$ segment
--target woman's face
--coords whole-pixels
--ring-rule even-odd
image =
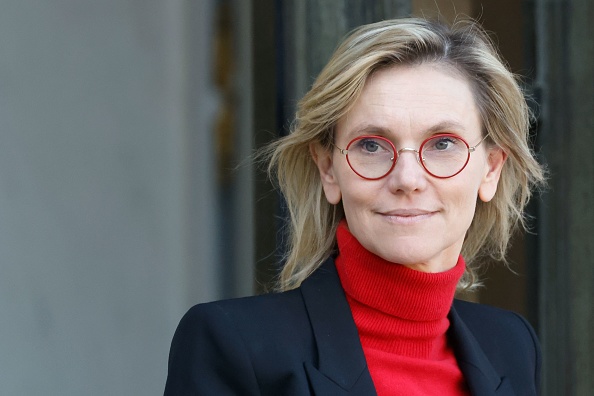
[[[452,178],[440,179],[429,175],[417,160],[418,156],[414,151],[402,151],[392,172],[380,180],[366,180],[354,173],[338,149],[328,151],[319,146],[312,146],[312,153],[320,171],[326,198],[332,204],[342,203],[350,231],[367,250],[389,261],[427,272],[440,272],[452,268],[456,263],[467,231],[473,218],[477,197],[486,202],[493,198],[506,155],[497,147],[489,147],[483,143],[472,154],[464,170]],[[418,150],[423,140],[436,134],[451,133],[460,136],[472,147],[483,139],[480,117],[468,82],[450,69],[438,64],[424,64],[419,66],[409,67],[398,66],[378,71],[368,81],[355,105],[337,124],[335,131],[335,145],[344,149],[352,139],[364,135],[379,135],[388,138],[399,151],[404,147]]]

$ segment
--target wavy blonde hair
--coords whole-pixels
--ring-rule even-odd
[[[331,205],[325,198],[318,169],[310,153],[310,143],[320,144],[331,151],[335,124],[353,107],[370,75],[380,69],[397,65],[415,66],[424,63],[440,64],[457,72],[469,82],[482,120],[483,134],[488,134],[487,144],[500,146],[508,156],[503,168],[497,191],[491,202],[487,203],[478,200],[475,214],[461,251],[467,263],[467,269],[458,286],[464,289],[472,287],[477,281],[478,258],[487,256],[504,261],[511,234],[518,225],[525,227],[524,209],[530,198],[532,187],[544,182],[543,171],[528,144],[530,120],[530,112],[517,79],[505,66],[489,37],[477,23],[467,20],[448,26],[438,22],[412,18],[384,21],[359,27],[352,32],[337,49],[308,92],[299,103],[290,134],[281,138],[265,149],[271,177],[275,179],[286,201],[290,219],[287,232],[289,238],[286,262],[278,278],[277,290],[287,290],[297,287],[332,254],[336,243],[335,234],[338,223],[345,216],[341,205]]]

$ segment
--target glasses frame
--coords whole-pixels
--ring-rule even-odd
[[[446,179],[454,177],[463,171],[467,165],[470,159],[470,154],[488,137],[487,133],[476,145],[471,146],[462,138],[458,135],[450,133],[431,135],[422,142],[418,150],[405,147],[399,150],[398,151],[391,140],[383,136],[371,135],[365,135],[356,137],[350,141],[345,149],[335,146],[341,154],[345,155],[348,164],[352,171],[360,177],[366,180],[379,180],[389,175],[395,167],[401,153],[408,151],[416,153],[416,157],[417,161],[428,174],[439,179]],[[457,172],[449,176],[439,176],[434,174],[428,170],[420,153],[422,152],[425,145],[430,140],[442,137],[452,137],[463,142],[467,146],[468,154],[465,163]],[[382,176],[373,178],[364,176],[355,170],[350,161],[348,155],[349,148],[357,141],[370,138],[384,140],[390,145],[395,155],[391,158],[392,164],[388,171]]]

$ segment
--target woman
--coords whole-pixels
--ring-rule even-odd
[[[279,280],[280,293],[201,305],[192,308],[180,322],[172,343],[165,395],[535,395],[539,386],[540,354],[535,333],[526,321],[514,313],[453,299],[456,289],[467,289],[476,284],[475,268],[480,257],[503,259],[512,230],[523,223],[522,213],[534,184],[541,183],[544,175],[527,144],[529,113],[519,85],[503,64],[483,30],[469,21],[450,27],[419,19],[388,20],[358,28],[343,42],[299,105],[292,133],[270,148],[271,168],[286,199],[290,214],[291,247]]]

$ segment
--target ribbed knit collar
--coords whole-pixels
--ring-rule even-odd
[[[337,228],[337,238],[339,254],[336,260],[336,264],[340,279],[345,292],[349,298],[367,307],[391,316],[409,321],[436,321],[446,318],[452,304],[457,284],[465,269],[465,263],[461,255],[453,268],[442,273],[428,273],[414,270],[402,265],[391,263],[366,250],[350,232],[344,219]]]

